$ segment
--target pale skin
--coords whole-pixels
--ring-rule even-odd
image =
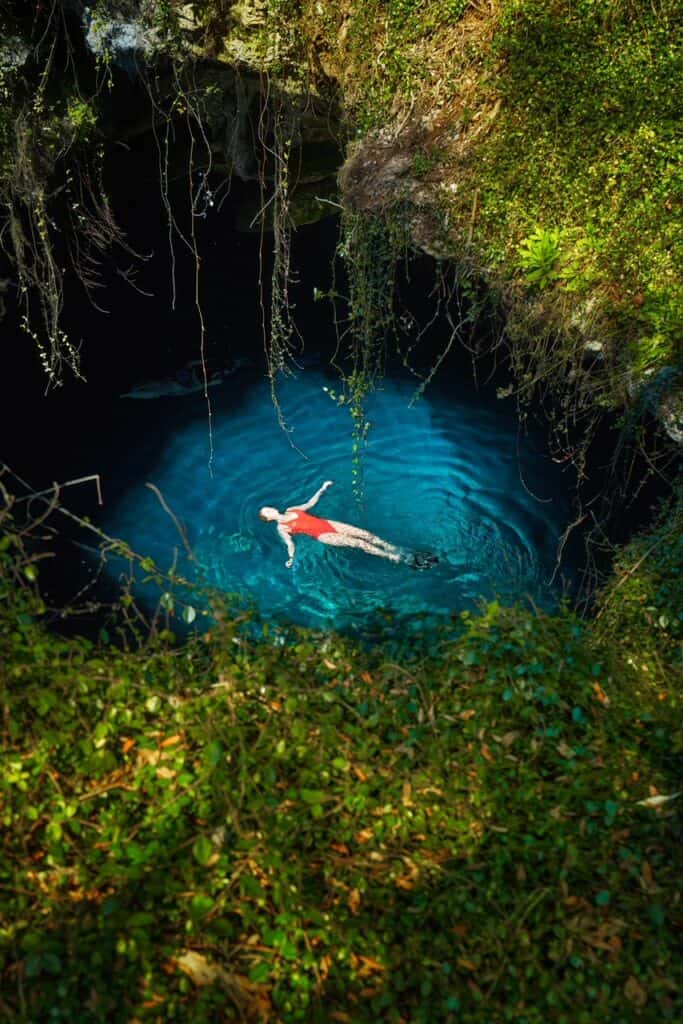
[[[400,549],[369,532],[353,525],[332,520],[327,520],[334,528],[334,532],[321,533],[316,539],[330,546],[356,548],[366,553],[387,559],[394,562],[403,561],[403,555]],[[265,507],[260,510],[259,516],[264,522],[277,522],[277,532],[287,549],[288,558],[285,564],[287,568],[292,568],[295,555],[295,544],[288,525],[297,519],[296,511],[308,511],[316,505],[321,497],[332,485],[333,481],[326,481],[307,502],[289,507],[282,514],[276,508]]]

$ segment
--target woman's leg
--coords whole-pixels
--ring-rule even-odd
[[[346,537],[353,537],[366,542],[374,546],[383,548],[389,552],[396,553],[400,553],[399,549],[394,545],[384,540],[368,531],[350,524],[332,521],[329,521],[335,528],[336,533]]]
[[[322,543],[332,546],[352,548],[361,550],[369,554],[396,562],[402,561],[402,554],[398,549],[383,542],[379,544],[373,541],[379,540],[370,535],[372,541],[367,539],[352,532],[345,532],[337,531],[333,533],[322,533],[317,539]]]

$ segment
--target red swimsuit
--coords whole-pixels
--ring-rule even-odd
[[[287,510],[287,514],[296,512],[297,518],[284,524],[292,535],[301,534],[307,535],[317,539],[323,534],[336,532],[334,526],[328,521],[324,519],[310,515],[305,511],[294,508]]]

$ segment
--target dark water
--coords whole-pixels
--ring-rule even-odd
[[[309,368],[281,381],[277,392],[292,435],[286,435],[278,425],[266,377],[248,369],[210,392],[214,415],[214,460],[209,472],[206,403],[201,395],[142,402],[122,398],[119,410],[130,436],[148,437],[152,430],[165,438],[137,468],[137,475],[105,509],[100,521],[108,533],[125,539],[136,551],[152,556],[163,569],[172,563],[177,548],[182,562],[182,545],[175,525],[145,481],[154,483],[185,528],[196,559],[198,577],[226,592],[239,591],[252,599],[263,617],[310,626],[360,631],[382,607],[403,619],[415,619],[421,612],[438,619],[476,605],[481,599],[528,600],[550,608],[558,601],[562,578],[550,585],[558,542],[569,513],[557,467],[526,438],[519,438],[516,417],[498,404],[485,401],[462,390],[411,401],[415,387],[406,380],[387,378],[369,402],[370,436],[362,459],[363,481],[361,501],[352,481],[352,442],[350,413],[329,396],[334,381],[318,369]],[[286,506],[307,500],[327,478],[335,482],[314,511],[324,517],[355,523],[402,547],[435,552],[440,564],[423,573],[354,551],[327,548],[307,537],[298,538],[294,569],[285,568],[286,551],[273,526],[256,517],[262,505]]]

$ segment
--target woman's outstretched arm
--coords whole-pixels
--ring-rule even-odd
[[[306,511],[315,506],[322,495],[328,488],[332,486],[333,482],[328,480],[324,482],[317,492],[304,504],[293,506],[290,507],[301,509],[299,510]]]
[[[283,524],[278,524],[277,529],[278,534],[283,542],[286,546],[289,557],[285,564],[288,569],[292,567],[295,555],[295,545],[290,533]]]

